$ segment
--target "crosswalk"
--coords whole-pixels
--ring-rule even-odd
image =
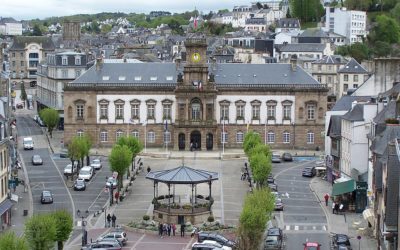
[[[284,230],[287,231],[327,231],[327,226],[325,225],[285,225]]]

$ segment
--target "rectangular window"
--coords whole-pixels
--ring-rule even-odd
[[[122,119],[124,114],[124,105],[122,104],[116,104],[116,118],[118,119]]]
[[[358,84],[353,84],[353,88],[356,89],[358,88]]]
[[[276,115],[276,106],[274,105],[268,105],[267,108],[267,119],[270,120],[274,120]]]
[[[150,143],[154,143],[155,141],[155,133],[153,131],[149,131],[151,132],[148,132],[147,137],[147,141]]]
[[[260,118],[260,107],[255,105],[252,107],[252,119],[255,120],[259,120]]]
[[[135,104],[131,105],[131,117],[133,118],[137,118],[138,120],[139,116],[139,104]]]
[[[107,142],[108,140],[108,133],[106,131],[102,131],[100,134],[100,138],[101,142]]]
[[[77,115],[77,119],[83,119],[84,113],[84,108],[83,104],[78,104],[76,107]]]
[[[229,106],[225,105],[222,105],[221,108],[221,120],[228,120],[229,118]]]
[[[267,143],[275,143],[275,134],[272,132],[268,132],[267,137]]]
[[[228,139],[228,133],[225,131],[221,133],[221,143],[227,143]]]
[[[286,143],[290,143],[290,133],[288,132],[284,132],[283,135],[283,143],[288,144]]]
[[[164,134],[164,141],[165,145],[166,143],[170,143],[171,141],[171,133],[169,131],[165,131]]]
[[[169,104],[165,104],[163,107],[163,119],[171,119],[171,105]]]
[[[68,70],[62,70],[62,78],[67,78],[68,76]]]
[[[308,133],[307,134],[307,144],[314,144],[314,133],[310,132]]]
[[[76,70],[75,73],[75,78],[78,78],[81,74],[81,70]]]
[[[236,135],[236,142],[239,143],[243,143],[244,139],[244,135],[243,132],[238,132]]]
[[[24,61],[20,61],[20,66],[23,67],[24,65]]]
[[[101,104],[100,107],[100,119],[107,119],[108,117],[108,105],[106,104]]]
[[[12,61],[12,65],[14,68],[16,64],[15,61]]]
[[[237,107],[237,119],[244,119],[244,105],[240,105],[238,106]]]
[[[81,65],[81,58],[80,57],[76,57],[75,60],[75,65]]]
[[[348,75],[346,73],[344,76],[344,81],[346,81],[347,83],[348,79]]]
[[[150,104],[149,103],[148,108],[147,112],[148,110],[147,118],[150,119],[154,119],[155,117],[155,106],[154,104]]]
[[[62,65],[67,65],[68,63],[68,61],[66,57],[63,57],[62,60]]]
[[[320,75],[317,76],[317,81],[321,83],[322,79]]]
[[[289,105],[284,105],[283,108],[283,118],[286,120],[290,120],[291,118],[291,106]]]
[[[346,91],[348,90],[348,84],[344,84],[344,89],[343,87],[344,91]]]
[[[315,106],[314,104],[311,104],[307,105],[307,119],[310,120],[314,120],[315,118]]]
[[[354,82],[358,82],[358,75],[353,75],[353,80]]]

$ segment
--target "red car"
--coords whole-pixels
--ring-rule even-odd
[[[305,243],[304,244],[304,250],[321,250],[320,246],[322,245],[316,242],[307,242]]]

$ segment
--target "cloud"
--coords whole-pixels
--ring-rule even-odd
[[[49,0],[2,0],[0,6],[0,16],[5,17],[13,17],[18,20],[24,20],[37,18],[41,19],[54,16],[63,16],[77,14],[90,14],[102,12],[113,12],[136,13],[147,13],[153,10],[164,10],[173,13],[181,13],[187,11],[191,11],[195,9],[207,14],[210,10],[215,11],[222,9],[231,9],[236,5],[245,5],[250,4],[250,0],[234,0],[236,1],[222,0],[218,1],[212,0],[193,1],[181,0],[148,0],[144,1],[132,0]]]

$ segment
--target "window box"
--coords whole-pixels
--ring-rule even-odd
[[[123,116],[116,116],[116,119],[123,119]]]
[[[237,116],[237,118],[235,119],[240,120],[244,120],[244,117],[242,116]]]
[[[107,120],[108,118],[108,116],[100,116],[100,119],[103,120]]]
[[[275,120],[275,117],[273,116],[268,116],[267,120]]]
[[[283,117],[283,120],[291,120],[291,118],[286,116],[287,117]]]

